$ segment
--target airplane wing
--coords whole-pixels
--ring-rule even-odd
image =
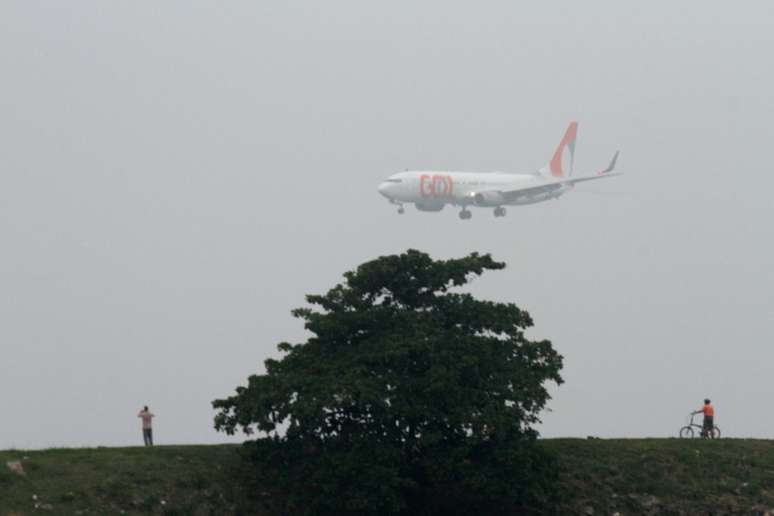
[[[498,192],[505,198],[510,201],[520,198],[533,196],[550,193],[560,190],[566,185],[572,185],[583,182],[619,175],[621,174],[613,172],[620,152],[616,151],[610,163],[605,169],[601,170],[594,175],[562,179],[556,180],[546,184],[534,186],[529,186],[513,190],[503,191]]]
[[[614,172],[615,167],[620,151],[616,151],[609,165],[605,169],[601,170],[594,175],[588,176],[584,176],[576,178],[570,178],[563,181],[566,185],[567,183],[572,184],[597,179],[604,177],[609,177],[621,174]]]

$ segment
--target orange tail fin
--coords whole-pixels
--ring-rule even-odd
[[[555,151],[553,156],[549,164],[550,173],[555,177],[564,177],[571,174],[573,167],[574,156],[576,136],[577,134],[578,122],[572,121],[567,128],[563,137]],[[569,148],[570,158],[570,165],[569,174],[565,174],[562,163],[563,154],[565,147]]]

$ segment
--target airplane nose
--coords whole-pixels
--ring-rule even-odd
[[[390,184],[386,182],[382,182],[378,187],[378,191],[379,193],[387,198],[391,198],[388,194]]]

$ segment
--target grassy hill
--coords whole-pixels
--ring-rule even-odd
[[[563,500],[560,514],[691,514],[774,514],[774,441],[730,439],[711,440],[691,439],[584,440],[559,439],[542,441],[544,445],[559,454]]]
[[[233,478],[239,466],[238,446],[221,445],[217,446],[171,446],[119,448],[73,449],[56,449],[41,451],[0,451],[0,516],[36,514],[64,515],[151,514],[182,515],[264,514],[254,509],[248,511],[249,503]],[[7,469],[6,462],[21,460],[26,476],[23,477]]]
[[[150,449],[136,448],[61,449],[39,451],[0,451],[0,516],[36,514],[98,515],[113,514],[221,515],[226,514],[263,515],[270,496],[264,492],[264,501],[252,502],[232,479],[239,467],[237,446],[161,446]],[[624,440],[551,439],[540,442],[559,456],[562,498],[556,514],[727,514],[761,514],[774,508],[774,441],[725,439],[717,441],[665,439]],[[4,463],[21,459],[26,477],[8,471]]]

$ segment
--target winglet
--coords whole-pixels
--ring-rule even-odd
[[[615,167],[619,154],[620,151],[616,151],[612,159],[607,168],[604,169],[599,171],[597,175],[601,175],[606,174],[613,171]]]

